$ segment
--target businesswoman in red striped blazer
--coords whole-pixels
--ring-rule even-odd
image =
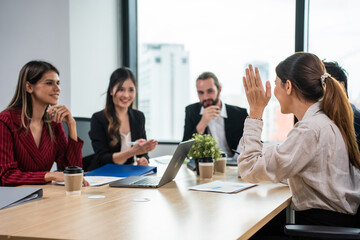
[[[21,69],[15,93],[8,107],[4,111],[0,113],[0,185],[5,186],[11,186],[27,184],[44,184],[51,181],[64,181],[64,176],[62,172],[49,172],[54,162],[57,162],[59,168],[63,170],[67,166],[82,166],[82,161],[81,150],[84,142],[77,137],[76,123],[70,112],[65,106],[57,105],[60,92],[59,82],[59,72],[54,66],[49,63],[41,61],[30,61]],[[62,125],[63,120],[67,124],[69,131],[69,137],[67,141]],[[89,183],[84,182],[86,186]]]

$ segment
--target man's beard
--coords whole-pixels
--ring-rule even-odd
[[[207,99],[201,102],[201,105],[205,108],[209,107],[210,106],[217,105],[219,101],[219,94],[214,101],[214,99]]]

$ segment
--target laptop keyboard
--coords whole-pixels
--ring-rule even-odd
[[[159,182],[161,178],[159,177],[145,177],[137,181],[132,183],[132,184],[139,185],[157,185]]]

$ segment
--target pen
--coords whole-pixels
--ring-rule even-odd
[[[233,152],[240,155],[240,154],[237,150],[233,149],[232,150]]]
[[[153,143],[156,141],[152,139],[150,140],[145,140],[135,141],[134,142],[132,141],[127,143],[131,146],[144,142],[149,142]]]

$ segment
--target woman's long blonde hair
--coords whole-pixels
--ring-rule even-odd
[[[347,146],[350,161],[356,168],[360,169],[360,155],[354,128],[354,120],[353,111],[347,97],[346,93],[337,80],[330,76],[324,75],[326,71],[324,64],[316,55],[310,53],[300,52],[294,54],[283,61],[276,67],[276,73],[283,83],[290,80],[297,94],[299,94],[304,100],[316,102],[322,100],[322,108],[324,112],[338,127],[342,135]]]
[[[30,61],[22,67],[20,71],[17,85],[15,93],[6,110],[15,109],[21,109],[21,126],[26,129],[26,133],[28,131],[32,116],[33,105],[32,104],[31,94],[26,91],[26,83],[35,84],[42,78],[44,74],[50,71],[53,71],[59,75],[59,71],[51,64],[47,62],[41,61]],[[50,123],[51,122],[47,114],[46,115],[44,111],[43,119],[45,123],[52,141],[53,139],[53,135]]]

